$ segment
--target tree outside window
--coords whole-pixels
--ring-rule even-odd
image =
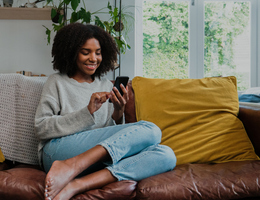
[[[204,6],[204,77],[219,76],[228,76],[232,75],[237,77],[238,85],[238,90],[244,90],[249,87],[250,59],[250,2],[218,1],[205,1]],[[143,1],[143,73],[145,77],[158,78],[188,78],[189,72],[189,17],[190,1],[179,2],[167,1],[161,1]]]

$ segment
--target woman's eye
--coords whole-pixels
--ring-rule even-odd
[[[87,52],[81,52],[81,54],[86,55],[90,54]]]

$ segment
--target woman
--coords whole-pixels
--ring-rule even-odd
[[[123,97],[108,79],[101,77],[113,68],[116,61],[118,50],[112,37],[102,29],[93,25],[86,25],[75,23],[64,27],[55,35],[52,51],[54,69],[60,71],[49,77],[44,86],[40,102],[36,112],[35,122],[36,134],[40,140],[39,149],[40,162],[47,174],[45,182],[45,199],[51,200],[68,199],[77,194],[89,190],[101,187],[112,182],[123,180],[134,180],[138,181],[144,178],[171,170],[175,167],[176,159],[172,150],[168,147],[159,144],[161,140],[161,130],[153,123],[142,121],[130,124],[124,124],[124,111],[128,98],[127,87],[120,86],[123,92]],[[107,102],[110,98],[112,103]]]

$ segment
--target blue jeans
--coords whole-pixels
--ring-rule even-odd
[[[159,144],[161,140],[161,131],[154,123],[143,121],[138,121],[140,122],[113,126],[81,132],[68,136],[50,140],[43,148],[43,163],[45,171],[48,172],[52,164],[56,160],[64,160],[73,157],[82,153],[97,145],[103,146],[108,152],[111,158],[111,162],[107,163],[97,163],[84,171],[80,176],[83,176],[106,167],[118,180],[133,180],[138,181],[145,178],[171,170],[176,166],[176,158],[174,153],[170,147]]]

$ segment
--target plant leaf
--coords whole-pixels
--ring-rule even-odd
[[[57,10],[53,8],[51,10],[51,18],[53,19],[57,14]]]
[[[114,17],[118,17],[118,8],[116,6],[114,9],[113,15]]]
[[[79,20],[79,13],[77,12],[73,12],[71,15],[70,23],[73,23]]]
[[[102,22],[98,16],[95,16],[95,25],[99,26],[100,27],[105,30],[107,29],[105,29],[106,27],[104,23],[106,22]]]
[[[60,15],[59,18],[58,23],[61,24],[64,18],[64,15]]]
[[[45,32],[47,36],[47,45],[50,44],[50,40],[51,30],[45,26],[44,26],[46,30]]]
[[[112,11],[112,7],[109,1],[108,2],[107,8],[111,11]]]
[[[71,3],[71,0],[64,0],[64,2],[66,5],[70,5],[68,4]]]
[[[79,0],[71,0],[71,6],[74,11],[76,11],[77,8],[79,4]]]
[[[87,11],[83,8],[81,8],[81,10],[79,12],[79,18],[83,20],[83,22],[88,23],[90,23],[91,19],[91,13],[89,11],[85,12]]]
[[[63,26],[64,28],[64,23],[57,25],[55,24],[51,24],[53,25],[53,29],[55,33],[56,32],[59,31]]]
[[[126,50],[126,47],[127,45],[124,41],[120,40],[116,37],[114,37],[114,38],[121,53],[125,54]]]

